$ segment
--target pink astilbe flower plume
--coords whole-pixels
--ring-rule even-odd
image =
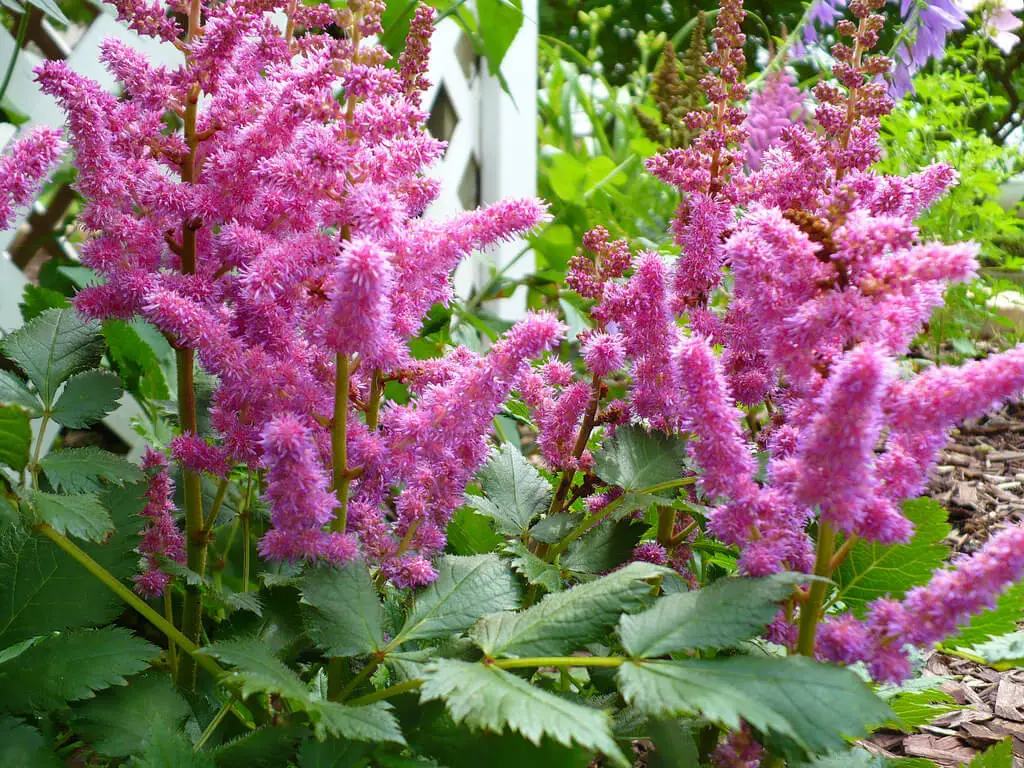
[[[38,127],[26,136],[17,140],[0,158],[0,231],[11,227],[16,209],[29,205],[66,148],[58,130],[46,127]]]
[[[144,556],[143,570],[133,578],[136,591],[148,598],[162,595],[172,578],[160,568],[160,558],[165,558],[182,564],[186,558],[184,537],[175,520],[173,496],[174,484],[169,475],[166,454],[148,448],[143,457],[142,467],[150,475],[146,492],[146,505],[140,514],[148,520],[137,550]]]
[[[264,497],[271,507],[271,515],[274,528],[266,534],[259,544],[261,554],[272,559],[321,559],[340,564],[355,558],[358,546],[353,538],[344,534],[324,531],[324,526],[334,519],[338,500],[329,489],[329,479],[319,459],[311,430],[295,417],[283,416],[269,423],[264,430],[262,446],[268,469]]]

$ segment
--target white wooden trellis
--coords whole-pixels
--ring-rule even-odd
[[[449,142],[444,158],[430,173],[442,181],[441,194],[426,214],[439,217],[508,197],[533,196],[536,192],[537,0],[523,0],[524,22],[503,63],[502,71],[511,94],[506,94],[474,52],[464,32],[452,18],[442,21],[435,30],[429,67],[431,86],[424,101],[432,111],[428,126],[434,135]],[[99,62],[99,44],[108,37],[117,37],[145,52],[155,62],[171,66],[179,62],[180,53],[170,45],[139,37],[115,20],[108,6],[103,6],[98,16],[70,43],[71,34],[62,38],[46,21],[32,25],[37,38],[42,34],[48,54],[65,58],[71,67],[113,90],[116,84]],[[29,117],[20,130],[9,124],[0,124],[0,148],[35,125],[63,126],[65,116],[52,99],[41,94],[31,72],[43,58],[28,48],[20,53],[8,95],[14,108]],[[26,234],[32,221],[46,221],[47,210],[37,202],[29,216],[0,235],[0,334],[9,332],[22,324],[18,305],[27,279],[11,256],[11,250]],[[520,251],[520,243],[508,243],[468,261],[455,273],[456,294],[465,297],[488,280],[491,268],[509,263]],[[126,396],[124,405],[104,423],[137,454],[142,449],[130,421],[141,413],[136,403]],[[521,290],[516,296],[494,303],[493,310],[506,319],[516,319],[525,311],[525,294]],[[0,62],[8,61],[16,43],[6,29],[0,27]],[[519,278],[533,268],[530,256],[518,260],[507,275]],[[73,257],[73,251],[65,241],[57,245]],[[51,424],[52,438],[57,428]]]

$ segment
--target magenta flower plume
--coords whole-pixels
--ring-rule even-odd
[[[736,501],[747,501],[756,492],[754,459],[742,435],[740,425],[741,413],[734,404],[720,363],[708,342],[703,337],[695,336],[681,341],[675,352],[678,385],[684,393],[684,412],[690,428],[698,438],[691,443],[692,456],[704,472],[699,483],[705,494],[710,498],[726,496]]]
[[[907,644],[927,647],[951,635],[972,616],[994,606],[996,600],[1005,589],[1024,575],[1024,528],[1016,526],[997,533],[975,554],[958,558],[951,567],[936,570],[928,584],[911,589],[902,601],[884,598],[871,602],[864,622],[849,616],[832,617],[824,622],[818,635],[817,653],[820,658],[841,663],[865,662],[875,680],[898,683],[910,674],[910,662],[905,650]]]
[[[843,531],[856,533],[872,491],[874,449],[880,435],[882,424],[881,400],[887,383],[887,361],[874,346],[862,345],[842,357],[832,369],[821,394],[813,405],[814,416],[798,444],[796,461],[800,462],[794,493],[795,499],[811,507],[820,506],[822,517]]]
[[[747,119],[748,137],[746,143],[746,161],[749,168],[756,171],[760,166],[762,155],[780,139],[784,130],[794,122],[802,119],[804,114],[803,95],[794,85],[794,77],[788,69],[783,68],[769,74],[762,89],[753,93],[750,99]]]
[[[338,499],[330,492],[328,476],[318,457],[311,430],[295,417],[283,416],[269,423],[263,431],[262,447],[268,468],[264,498],[270,506],[272,529],[265,534],[259,545],[261,554],[272,559],[291,560],[324,560],[339,564],[352,560],[357,556],[357,545],[352,537],[341,533],[324,531],[324,526],[334,518]]]
[[[343,246],[339,262],[328,288],[331,304],[325,335],[328,347],[343,355],[359,354],[373,367],[387,367],[380,354],[386,350],[391,324],[390,295],[394,280],[394,272],[387,253],[370,240],[360,240],[347,243]]]
[[[0,158],[0,231],[9,228],[13,222],[15,210],[30,204],[51,170],[67,147],[58,130],[40,126],[24,137],[17,140]]]
[[[143,555],[143,570],[133,578],[136,591],[148,598],[161,596],[172,578],[160,568],[160,557],[180,563],[184,562],[186,557],[184,536],[177,526],[174,515],[175,510],[173,501],[174,485],[169,475],[167,457],[161,453],[148,448],[143,458],[142,467],[150,474],[146,494],[146,505],[140,514],[148,520],[137,550]]]

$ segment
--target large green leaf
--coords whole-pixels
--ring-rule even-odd
[[[443,700],[453,720],[471,727],[501,733],[508,729],[539,745],[543,737],[547,736],[566,746],[576,744],[601,752],[617,765],[630,766],[611,734],[610,720],[606,712],[575,704],[539,689],[512,674],[489,665],[452,660],[440,660],[430,666],[421,693],[421,701]]]
[[[22,380],[9,371],[0,370],[0,404],[7,404],[19,406],[28,412],[31,417],[35,418],[41,416],[43,412],[42,405],[36,395],[29,390]]]
[[[62,493],[79,493],[98,492],[103,489],[103,481],[118,486],[143,480],[144,476],[140,469],[119,456],[94,446],[77,449],[65,449],[51,452],[39,462],[51,485]]]
[[[40,9],[48,16],[62,24],[69,26],[72,24],[61,10],[55,0],[28,0],[29,4],[33,5]]]
[[[124,757],[141,750],[156,730],[168,727],[174,728],[191,713],[189,705],[174,688],[169,677],[163,674],[150,674],[132,679],[128,686],[111,688],[75,708],[74,730],[99,754],[110,757]]]
[[[26,325],[6,337],[0,344],[0,350],[20,366],[35,386],[44,404],[51,407],[59,386],[74,374],[97,367],[104,351],[98,323],[86,321],[72,309],[52,309],[46,311]]]
[[[168,381],[173,378],[174,352],[164,337],[149,323],[138,318],[130,322],[115,320],[104,320],[102,332],[108,347],[108,355],[130,391],[139,393],[149,400],[167,400],[172,396]]]
[[[222,641],[203,647],[200,651],[234,667],[228,679],[239,684],[242,696],[246,697],[254,693],[273,693],[294,701],[304,702],[309,699],[309,690],[296,673],[279,660],[265,644],[258,640],[239,639]]]
[[[32,490],[28,496],[38,519],[61,533],[93,541],[102,541],[113,529],[113,523],[109,514],[96,494],[61,495]]]
[[[69,702],[91,697],[97,691],[115,685],[125,685],[127,677],[147,669],[149,661],[159,655],[159,649],[123,628],[108,626],[95,630],[78,630],[54,635],[35,644],[14,659],[0,665],[0,688],[5,692],[0,699],[0,711],[24,713],[62,708]]]
[[[144,743],[141,753],[135,756],[131,764],[132,768],[215,768],[213,756],[208,752],[195,750],[187,735],[172,724],[161,722],[155,722]]]
[[[214,761],[217,768],[277,768],[288,765],[303,734],[309,734],[308,730],[297,726],[273,725],[256,729],[224,743],[211,750]]]
[[[488,656],[497,657],[553,656],[565,654],[588,642],[600,639],[622,614],[643,607],[651,602],[651,587],[643,580],[654,578],[666,572],[663,568],[645,563],[633,563],[596,581],[577,586],[567,591],[549,594],[538,604],[522,612],[505,612],[485,617],[472,628],[471,637]]]
[[[847,736],[856,738],[867,734],[869,728],[885,722],[893,716],[889,707],[851,670],[818,663],[803,657],[767,658],[738,656],[719,660],[627,662],[618,671],[619,686],[628,703],[653,716],[668,717],[700,715],[731,729],[738,727],[742,719],[760,730],[769,730],[790,738],[807,750],[815,753],[845,748]]]
[[[90,577],[81,566],[48,540],[15,526],[2,526],[0,530],[0,647],[5,647],[25,639],[57,630],[102,624],[116,617],[123,609],[123,603],[99,581]],[[117,531],[103,544],[81,543],[82,549],[117,578],[124,578],[136,569],[138,557],[134,551],[144,519],[138,513],[143,508],[145,483],[122,488],[111,489],[102,495],[102,501],[117,526]]]
[[[973,617],[956,636],[944,641],[944,645],[955,647],[968,647],[982,643],[991,638],[1007,634],[1016,629],[1024,613],[1024,583],[1019,583],[1012,586],[999,597],[995,607]]]
[[[487,462],[478,474],[478,479],[485,496],[466,496],[466,503],[478,513],[492,519],[498,532],[504,534],[518,536],[527,531],[531,522],[548,509],[551,498],[550,485],[511,443],[504,443],[501,448],[493,451]]]
[[[0,717],[0,765],[21,768],[60,768],[65,765],[53,752],[46,748],[43,738],[37,729],[21,721],[11,717]]]
[[[990,639],[973,647],[972,653],[979,656],[988,664],[996,664],[1002,662],[1018,662],[1024,659],[1024,631],[1016,631]]]
[[[309,710],[316,722],[316,729],[318,736],[331,735],[345,738],[353,741],[405,743],[398,721],[392,713],[390,704],[383,702],[379,702],[365,706],[353,707],[333,702],[314,702]]]
[[[982,753],[976,756],[971,762],[969,768],[1012,768],[1014,763],[1013,754],[1013,739],[1007,738],[1002,741],[990,747]]]
[[[563,588],[561,569],[557,565],[547,562],[529,550],[525,543],[518,538],[510,541],[503,550],[510,556],[513,568],[530,584],[535,584],[543,587],[548,592],[556,592]]]
[[[101,420],[116,409],[123,394],[123,390],[118,376],[108,371],[93,369],[72,376],[68,381],[53,408],[52,416],[55,421],[69,428],[82,428],[87,427]]]
[[[479,31],[488,65],[489,72],[496,77],[500,75],[500,65],[523,23],[523,14],[521,0],[479,0],[476,4],[480,22]]]
[[[947,512],[932,499],[922,498],[905,502],[902,510],[917,527],[913,538],[907,545],[885,545],[862,541],[854,545],[849,554],[833,577],[839,588],[835,600],[841,601],[857,615],[862,616],[869,601],[888,595],[898,600],[912,587],[926,583],[934,570],[944,565],[948,556],[948,549],[942,542],[951,530],[947,520]]]
[[[723,578],[700,590],[669,595],[658,600],[652,608],[637,615],[622,615],[619,624],[619,634],[625,649],[631,656],[648,658],[687,650],[732,647],[759,634],[778,612],[778,603],[792,594],[795,586],[808,580],[806,575],[784,573],[757,579],[745,578]]]
[[[595,574],[606,573],[632,559],[632,553],[642,536],[650,527],[642,521],[629,518],[610,522],[596,526],[571,544],[566,552],[559,560],[561,567],[578,574]]]
[[[311,639],[323,650],[332,656],[351,656],[376,652],[384,647],[384,611],[364,563],[358,561],[349,564],[344,568],[318,568],[307,571],[302,580],[302,597],[307,606],[305,611],[307,631]]]
[[[422,640],[447,637],[465,630],[484,615],[517,607],[521,596],[519,583],[504,560],[495,555],[479,555],[471,557],[445,556],[437,562],[438,579],[417,595],[414,605],[405,624],[395,639],[394,644],[415,640]]]
[[[659,432],[648,432],[639,427],[617,428],[614,438],[606,442],[594,456],[596,474],[606,483],[619,486],[628,491],[638,491],[681,479],[686,456],[686,441],[681,438],[667,436]]]
[[[5,465],[20,473],[27,466],[32,436],[29,414],[18,405],[0,405],[0,465]]]

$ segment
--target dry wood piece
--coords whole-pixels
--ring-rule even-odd
[[[1024,685],[1005,677],[999,681],[994,708],[995,714],[999,717],[1019,722],[1024,722]],[[1024,734],[1024,728],[1021,733]]]
[[[957,737],[949,736],[934,736],[926,734],[917,734],[906,737],[903,742],[904,750],[908,756],[919,757],[930,759],[941,765],[955,768],[961,764],[969,763],[977,754],[977,750],[964,745]]]

